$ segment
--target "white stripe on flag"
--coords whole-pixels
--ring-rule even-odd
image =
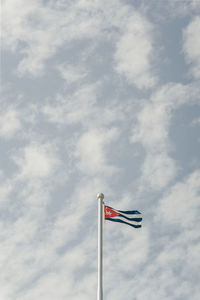
[[[115,211],[118,212],[122,215],[129,218],[142,218],[142,214],[136,214],[132,213],[134,214],[129,214],[123,213],[119,211]]]

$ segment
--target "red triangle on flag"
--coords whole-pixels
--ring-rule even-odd
[[[104,212],[105,220],[106,218],[110,218],[114,217],[119,216],[119,213],[115,211],[107,206],[104,207]]]

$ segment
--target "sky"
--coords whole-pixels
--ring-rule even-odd
[[[0,300],[92,300],[97,298],[97,192],[105,194],[105,204],[121,210],[139,210],[143,215],[142,229],[134,229],[127,225],[104,222],[104,300],[117,300],[199,300],[200,290],[200,73],[200,0],[13,0],[1,0],[1,60],[0,163]]]

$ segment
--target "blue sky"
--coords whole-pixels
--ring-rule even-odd
[[[97,290],[97,192],[105,193],[105,203],[117,209],[140,210],[143,215],[143,226],[141,230],[135,230],[131,227],[110,222],[104,224],[104,297],[108,300],[132,299],[137,300],[174,300],[199,299],[200,239],[199,227],[200,223],[200,73],[200,0],[107,1],[101,0],[48,0],[2,0],[1,39],[1,86],[0,139],[1,143],[0,170],[0,260],[1,264],[0,287],[0,299],[5,300],[82,300],[95,299]]]

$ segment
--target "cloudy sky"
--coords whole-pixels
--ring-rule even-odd
[[[0,170],[0,300],[96,300],[97,276],[97,192],[105,193],[105,203],[117,209],[137,209],[143,213],[143,226],[140,231],[124,225],[108,222],[104,224],[104,299],[109,300],[174,300],[199,299],[200,263],[200,16],[200,0],[13,0],[2,0],[1,79],[0,141],[1,145]]]

